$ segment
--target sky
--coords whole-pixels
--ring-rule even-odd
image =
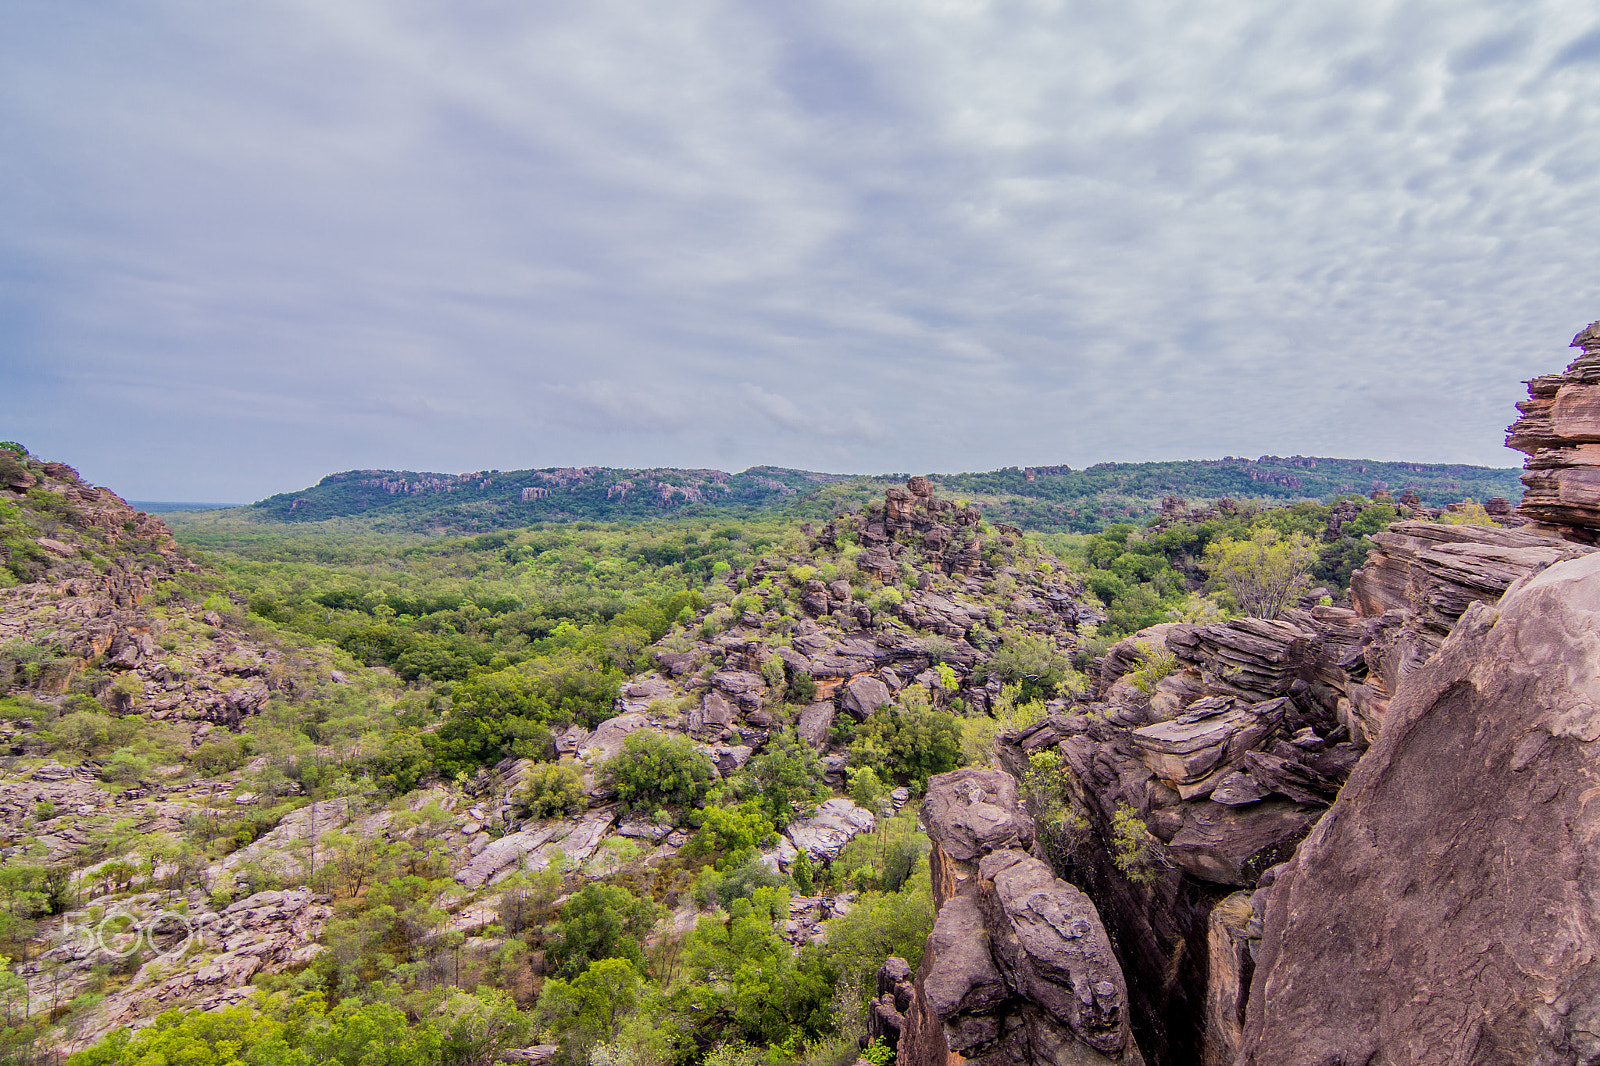
[[[246,502],[355,467],[445,471],[587,465],[945,472],[1025,465],[1293,454],[1517,466],[1502,442],[1525,378],[1565,367],[1571,337],[1600,313],[1600,10],[1567,0],[1073,2],[648,2],[207,0],[8,0],[0,9],[0,433],[133,499]]]

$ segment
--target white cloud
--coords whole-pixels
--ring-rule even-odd
[[[1003,2],[512,6],[465,3],[438,9],[284,0],[251,8],[148,3],[137,12],[22,2],[0,16],[0,292],[0,370],[16,390],[15,433],[140,496],[258,497],[339,466],[508,467],[559,462],[806,465],[856,469],[969,469],[1016,463],[1294,452],[1511,464],[1498,442],[1523,378],[1564,364],[1564,340],[1600,311],[1600,254],[1586,224],[1600,208],[1600,48],[1591,10],[1575,2],[1360,2],[1338,5]],[[130,432],[165,457],[159,466],[129,456]]]

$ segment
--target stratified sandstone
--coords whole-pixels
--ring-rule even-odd
[[[1562,374],[1543,375],[1528,381],[1529,399],[1516,404],[1522,416],[1509,428],[1505,445],[1528,454],[1524,476],[1525,494],[1517,513],[1533,521],[1535,530],[1588,544],[1596,544],[1600,521],[1600,322],[1594,322],[1577,335],[1570,344],[1583,352]]]
[[[1600,601],[1600,554],[1554,565],[1508,593],[1497,609],[1479,603],[1467,611],[1435,660],[1408,677],[1391,704],[1382,733],[1330,810],[1272,886],[1240,1063],[1248,1066],[1349,1063],[1590,1063],[1600,1059],[1600,809]]]

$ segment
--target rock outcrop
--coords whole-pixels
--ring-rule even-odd
[[[882,987],[874,1013],[885,1030],[903,1017],[898,1061],[907,1066],[942,1066],[961,1059],[986,1065],[1143,1063],[1128,1023],[1126,983],[1093,903],[1027,850],[1034,838],[1033,820],[1019,807],[1016,781],[1005,772],[967,769],[931,777],[921,815],[933,843],[932,868],[937,917],[909,996]]]
[[[1517,404],[1521,417],[1507,429],[1506,446],[1526,453],[1523,500],[1515,512],[1531,520],[1533,530],[1586,544],[1600,543],[1600,322],[1594,322],[1578,334],[1570,344],[1583,352],[1560,374],[1543,375],[1526,382],[1530,398]]]
[[[1466,613],[1436,659],[1409,676],[1391,703],[1384,730],[1331,809],[1266,894],[1266,921],[1240,1062],[1243,1066],[1342,1063],[1579,1063],[1600,1061],[1600,815],[1593,802],[1600,783],[1600,554],[1557,564],[1512,589],[1497,608],[1478,603]]]

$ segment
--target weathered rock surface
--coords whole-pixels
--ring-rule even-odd
[[[785,829],[784,835],[793,848],[795,856],[802,849],[810,853],[812,858],[831,861],[855,835],[873,831],[876,824],[875,815],[846,798],[836,797],[821,804],[813,814],[793,822]],[[786,863],[790,860],[780,850],[780,859]]]
[[[1268,892],[1265,932],[1250,1000],[1241,1064],[1408,1063],[1575,1063],[1600,1061],[1600,882],[1600,815],[1593,803],[1600,781],[1600,554],[1556,564],[1511,591],[1499,606],[1470,608],[1436,659],[1403,680],[1379,737],[1327,814]]]
[[[1515,512],[1533,521],[1531,529],[1586,544],[1595,544],[1600,533],[1600,322],[1589,324],[1570,344],[1583,352],[1560,374],[1543,375],[1526,382],[1530,398],[1517,404],[1521,417],[1507,429],[1506,446],[1526,453],[1523,500]]]
[[[904,1013],[898,1060],[908,1066],[944,1066],[955,1057],[986,1064],[1058,1063],[1065,1064],[1143,1063],[1127,1020],[1128,989],[1094,905],[1082,892],[1056,877],[1047,865],[1024,850],[1034,837],[1032,819],[1018,807],[1016,782],[1003,771],[967,769],[931,777],[921,815],[934,846],[931,858],[937,916]]]

